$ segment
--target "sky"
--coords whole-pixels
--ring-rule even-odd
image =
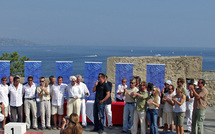
[[[41,44],[56,45],[103,45],[134,46],[157,46],[161,47],[166,46],[182,46],[197,47],[201,46],[206,47],[215,47],[215,0],[199,1],[201,0],[133,0],[135,1],[127,0],[75,0],[26,0],[10,1],[0,0],[0,37],[26,40]]]

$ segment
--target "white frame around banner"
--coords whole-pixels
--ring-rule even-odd
[[[102,64],[102,62],[91,62],[85,61],[85,63],[98,63]]]
[[[23,61],[26,62],[43,62],[41,61]]]
[[[117,64],[134,64],[132,63],[114,63]]]
[[[55,61],[58,62],[60,62],[63,63],[61,62],[66,63],[73,63],[73,61]]]
[[[0,60],[0,62],[10,62],[10,60]]]
[[[166,65],[164,64],[146,64],[149,65]]]

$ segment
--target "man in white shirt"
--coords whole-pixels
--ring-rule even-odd
[[[82,81],[81,83],[82,77],[81,75],[78,75],[76,76],[77,80],[77,86],[79,86],[79,88],[80,88],[82,92],[81,103],[81,108],[82,122],[82,126],[85,128],[87,126],[86,115],[86,109],[85,98],[86,96],[89,97],[90,93],[86,85],[86,83],[85,85]]]
[[[9,82],[5,84],[7,84],[9,86],[13,84],[13,76],[9,76]]]
[[[52,85],[50,92],[52,97],[52,113],[54,122],[54,126],[53,129],[55,130],[57,127],[57,113],[58,115],[58,120],[59,124],[58,125],[58,129],[61,129],[61,124],[62,118],[64,111],[64,106],[63,108],[64,100],[64,95],[67,85],[62,83],[63,81],[63,77],[61,76],[60,75],[57,79],[57,84]]]
[[[50,97],[51,99],[50,94],[50,89],[49,84],[46,88],[45,83],[45,79],[44,77],[40,77],[40,86],[37,87],[37,94],[40,99],[40,112],[41,118],[42,130],[44,130],[47,126],[47,130],[48,128],[50,131],[51,127],[51,123],[50,125],[51,117],[51,112]],[[45,123],[45,115],[46,117],[46,126]]]
[[[73,113],[75,113],[79,116],[80,116],[81,106],[81,102],[80,98],[82,97],[82,92],[79,86],[77,86],[76,81],[77,80],[75,76],[70,76],[70,78],[71,84],[68,84],[67,88],[66,89],[67,93],[68,91],[69,100],[68,98],[67,109],[67,116],[69,116]]]
[[[2,126],[3,130],[5,125],[6,119],[6,118],[8,115],[8,107],[9,101],[8,97],[9,91],[7,83],[6,85],[7,79],[6,77],[2,77],[1,80],[2,84],[0,84],[0,97],[2,101],[2,103],[4,106],[4,112],[5,114]],[[0,109],[0,113],[2,110],[3,109]]]
[[[31,125],[30,116],[30,111],[32,111],[33,127],[36,130],[38,130],[37,121],[37,114],[36,97],[36,85],[33,81],[33,77],[32,76],[28,76],[28,83],[23,86],[24,102],[24,107],[26,120],[27,126],[27,130],[29,130]]]
[[[192,98],[189,96],[187,97],[189,97],[189,101],[186,102],[186,109],[185,116],[187,119],[187,130],[184,130],[184,132],[191,132],[192,128],[192,118],[193,108],[194,102],[194,98]],[[191,88],[190,85],[193,85],[191,81],[188,81],[188,91],[187,89],[188,94],[190,94],[190,92],[189,88]]]
[[[122,84],[118,85],[117,92],[116,101],[123,102],[124,102],[124,95],[123,97],[124,89],[128,88],[127,87],[127,84],[126,86],[127,81],[126,78],[123,78],[122,80]]]
[[[173,112],[173,106],[172,99],[175,95],[174,91],[174,87],[173,85],[169,85],[168,88],[168,92],[163,94],[162,102],[164,105],[163,109],[163,113],[162,117],[163,121],[162,122],[164,123],[164,127],[163,131],[165,132],[166,130],[167,132],[169,127],[167,126],[170,125],[171,131],[174,131],[174,127]]]
[[[10,102],[10,106],[11,118],[11,122],[17,122],[17,118],[16,118],[18,114],[18,122],[23,122],[23,105],[22,107],[23,102],[22,99],[23,95],[23,91],[22,93],[23,87],[21,83],[20,85],[20,78],[16,76],[15,78],[14,76],[14,84],[10,86],[9,86]]]

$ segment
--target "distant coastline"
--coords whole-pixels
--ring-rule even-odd
[[[40,44],[25,40],[18,39],[6,38],[0,37],[0,46],[30,46],[39,45],[37,46],[46,45],[44,44]]]

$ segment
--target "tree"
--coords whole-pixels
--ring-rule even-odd
[[[14,76],[17,75],[22,76],[23,78],[24,74],[24,61],[29,61],[30,59],[25,56],[21,57],[20,56],[16,51],[12,53],[10,53],[10,54],[6,52],[7,53],[2,53],[2,57],[1,55],[0,60],[10,60],[10,75]]]

